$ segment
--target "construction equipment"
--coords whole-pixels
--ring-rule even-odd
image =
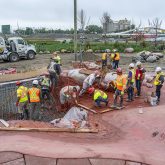
[[[0,37],[0,60],[14,62],[18,61],[21,58],[25,58],[30,60],[34,59],[36,54],[36,50],[34,45],[29,45],[22,39],[24,38],[18,37],[13,37],[9,38],[6,40],[2,37]]]

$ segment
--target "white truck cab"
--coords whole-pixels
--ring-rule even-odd
[[[21,58],[23,58],[30,59],[30,60],[35,58],[36,52],[35,46],[33,45],[29,45],[20,37],[12,37],[7,39],[6,44],[4,40],[1,36],[0,38],[0,59],[5,60],[3,61],[8,61],[15,62],[19,60]],[[3,51],[3,53],[1,53],[1,48]]]

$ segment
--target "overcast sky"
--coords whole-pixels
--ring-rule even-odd
[[[73,27],[73,0],[0,0],[0,12],[1,10],[0,19],[0,25],[5,24],[12,24],[13,29],[17,28],[17,21],[19,26],[20,27],[46,27],[55,29],[60,28],[65,29]],[[87,17],[90,17],[90,21],[89,24],[96,24],[100,25],[100,19],[102,16],[103,12],[108,12],[111,16],[111,18],[115,20],[127,18],[134,21],[135,25],[139,25],[141,19],[143,27],[148,25],[148,19],[152,20],[157,17],[163,20],[162,28],[165,28],[165,10],[164,12],[165,4],[165,0],[78,0],[78,12],[82,9],[86,12]]]

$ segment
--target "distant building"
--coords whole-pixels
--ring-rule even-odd
[[[108,23],[103,23],[103,31],[105,32],[106,31],[108,33],[116,32],[123,31],[130,29],[131,29],[131,21],[130,21],[125,18],[124,20],[115,21],[114,22],[111,18]]]
[[[11,32],[11,26],[9,25],[2,25],[1,28],[2,33],[5,34],[10,34]]]

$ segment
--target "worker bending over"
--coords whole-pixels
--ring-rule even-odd
[[[92,86],[97,76],[98,77],[100,75],[99,71],[95,71],[95,72],[91,74],[84,80],[82,89],[79,94],[79,96],[82,96],[89,87],[93,87]]]
[[[34,112],[35,114],[38,107],[38,112],[36,113],[40,113],[39,107],[40,109],[41,96],[41,92],[39,88],[38,87],[38,80],[33,80],[32,85],[33,85],[32,88],[31,87],[28,91],[29,101],[31,108],[30,113],[30,117],[31,121],[33,119],[35,119],[34,114]],[[40,119],[40,116],[39,117]]]
[[[134,65],[132,62],[129,66],[129,71],[128,76],[127,87],[128,99],[125,101],[130,102],[134,100],[134,92],[135,78],[135,74]]]
[[[120,97],[120,101],[119,106],[121,109],[123,106],[123,98],[124,92],[126,88],[126,77],[123,75],[122,70],[121,68],[118,68],[117,71],[116,87],[116,90],[114,96],[114,104],[111,106],[115,108],[115,107],[119,107],[117,105],[117,100],[118,96]]]
[[[155,71],[156,73],[156,77],[154,83],[154,84],[156,87],[156,93],[157,99],[157,103],[159,103],[161,94],[161,89],[163,85],[164,81],[164,73],[163,73],[161,68],[159,67],[157,67]]]
[[[93,87],[92,87],[88,89],[88,93],[91,95],[94,94],[93,97],[93,98],[95,102],[98,107],[101,107],[101,102],[104,102],[107,107],[108,105],[108,97],[106,93],[98,89],[96,89]]]
[[[27,87],[24,86],[22,82],[18,81],[16,83],[17,88],[18,86],[17,91],[17,100],[16,105],[18,108],[19,120],[26,119],[24,120],[29,119],[28,108],[27,110],[28,100],[28,91]]]
[[[78,86],[67,86],[63,87],[60,91],[60,98],[61,108],[64,108],[66,103],[68,103],[70,101],[77,101],[77,95],[80,89],[80,87]]]
[[[139,97],[141,93],[141,86],[145,76],[145,70],[146,69],[142,68],[141,63],[139,60],[136,64],[137,67],[135,77],[136,83],[137,93],[136,97]]]

